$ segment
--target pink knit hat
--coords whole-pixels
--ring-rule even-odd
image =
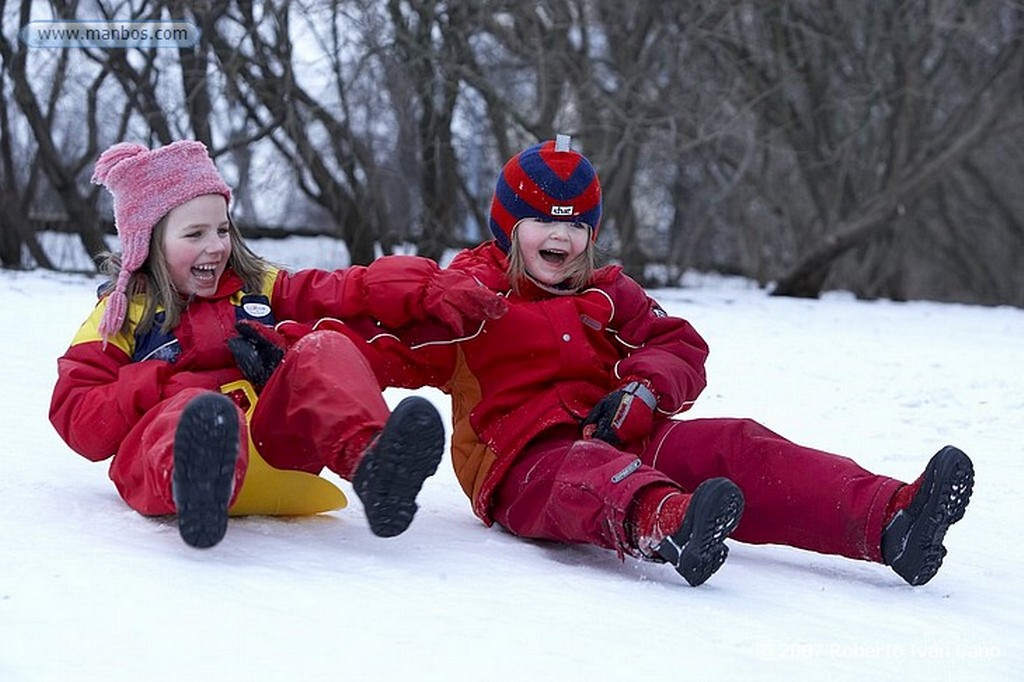
[[[121,269],[100,324],[99,330],[104,339],[118,332],[122,325],[127,311],[127,287],[131,275],[139,269],[149,254],[150,239],[154,226],[171,210],[197,197],[208,194],[221,194],[229,204],[232,192],[218,172],[204,144],[197,141],[182,140],[152,151],[138,143],[118,143],[106,150],[97,160],[91,182],[106,187],[113,197],[115,226],[121,243]]]

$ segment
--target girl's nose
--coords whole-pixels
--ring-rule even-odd
[[[227,247],[227,238],[216,235],[206,241],[206,251],[213,253],[222,253]]]
[[[551,236],[558,238],[567,239],[569,238],[569,224],[561,221],[555,221],[551,223],[552,227]]]

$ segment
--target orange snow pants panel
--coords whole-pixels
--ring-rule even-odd
[[[498,485],[493,500],[493,518],[515,534],[531,538],[594,544],[635,554],[634,549],[621,543],[627,532],[623,523],[637,491],[653,482],[673,483],[689,493],[706,479],[727,476],[741,488],[747,501],[744,515],[732,537],[743,542],[780,544],[853,558],[880,561],[880,540],[886,505],[902,482],[870,473],[848,458],[796,445],[754,421],[742,419],[700,419],[662,422],[634,456],[596,441],[581,441],[564,432],[542,437],[523,451]],[[623,478],[621,474],[638,455],[643,465]]]
[[[390,414],[377,381],[365,358],[345,335],[331,331],[316,331],[302,338],[291,347],[259,397],[249,425],[242,410],[238,410],[240,429],[238,464],[235,473],[235,492],[240,491],[248,461],[248,439],[251,435],[261,455],[271,466],[317,474],[325,467],[349,479],[368,444],[381,429]],[[174,433],[181,414],[189,400],[202,393],[202,389],[188,389],[153,407],[130,432],[115,455],[109,473],[122,498],[134,509],[146,515],[170,514],[176,511],[171,491]]]

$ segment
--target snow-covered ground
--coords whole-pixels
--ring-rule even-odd
[[[948,558],[938,576],[926,586],[911,589],[886,567],[779,547],[733,544],[729,561],[706,585],[693,589],[666,566],[619,560],[608,550],[521,541],[475,520],[446,460],[420,496],[421,509],[411,529],[394,540],[372,537],[353,494],[346,510],[309,519],[233,518],[224,542],[209,551],[193,550],[180,541],[174,521],[146,519],[123,505],[106,475],[106,465],[88,462],[65,447],[46,420],[56,361],[93,304],[96,280],[44,273],[1,273],[0,278],[0,410],[4,425],[0,475],[0,680],[303,680],[922,679],[1023,679],[1024,591],[1019,515],[1024,466],[1024,310],[917,303],[864,303],[836,293],[820,301],[774,299],[741,280],[693,277],[686,289],[651,292],[670,313],[689,318],[710,342],[709,386],[691,416],[752,416],[794,440],[851,456],[872,470],[911,481],[940,446],[954,442],[973,456],[978,476],[968,515],[947,535]],[[450,408],[443,394],[423,391],[447,417]],[[391,405],[405,394],[388,391]],[[336,263],[339,253],[317,254]]]

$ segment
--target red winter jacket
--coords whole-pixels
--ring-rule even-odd
[[[100,461],[113,455],[126,435],[150,408],[184,389],[194,387],[218,390],[221,386],[243,378],[227,346],[227,339],[237,335],[235,324],[240,319],[254,319],[271,325],[284,320],[310,321],[326,317],[349,319],[362,329],[373,328],[377,321],[395,327],[425,318],[422,302],[424,284],[441,269],[430,259],[407,256],[392,256],[379,259],[367,267],[358,266],[336,271],[307,270],[292,274],[274,269],[268,275],[260,292],[244,292],[242,279],[232,271],[225,272],[213,297],[192,299],[175,328],[163,333],[156,322],[148,333],[137,333],[134,324],[141,316],[144,300],[138,296],[129,305],[130,330],[111,337],[105,347],[97,330],[108,300],[102,299],[76,335],[69,349],[58,361],[58,377],[50,407],[50,420],[69,447],[92,461]]]
[[[449,268],[471,274],[492,290],[508,297],[509,312],[500,319],[484,323],[473,337],[445,342],[412,342],[413,351],[396,344],[387,348],[403,360],[391,359],[388,383],[409,387],[435,385],[452,396],[454,429],[452,455],[457,477],[473,504],[475,514],[490,524],[490,495],[519,452],[540,433],[558,425],[577,425],[600,399],[630,378],[644,378],[652,384],[663,418],[687,409],[705,387],[704,367],[708,346],[687,321],[669,316],[618,266],[599,268],[587,289],[574,295],[557,295],[535,286],[519,295],[513,294],[506,275],[507,259],[492,241],[459,254]]]

